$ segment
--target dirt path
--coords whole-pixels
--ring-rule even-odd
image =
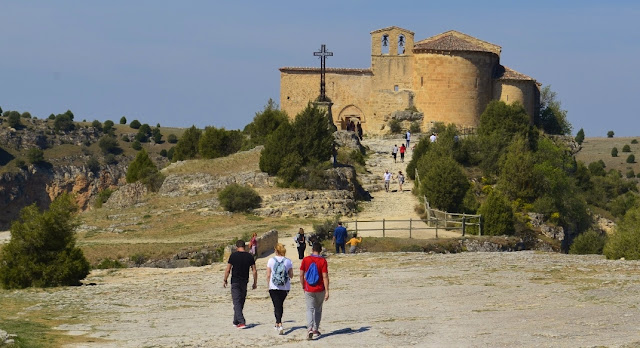
[[[230,291],[222,287],[224,264],[195,268],[171,269],[128,269],[113,271],[93,271],[87,281],[98,285],[17,292],[0,292],[1,297],[22,296],[39,303],[26,311],[55,308],[64,314],[59,319],[75,318],[76,325],[60,325],[57,329],[86,339],[87,343],[77,344],[72,347],[228,347],[235,346],[268,347],[274,346],[293,347],[546,347],[640,346],[640,311],[637,306],[640,290],[640,262],[608,261],[598,256],[579,256],[534,252],[509,253],[466,253],[453,255],[410,253],[389,253],[328,256],[332,294],[324,307],[321,329],[324,335],[314,342],[305,342],[305,312],[303,295],[296,277],[285,304],[284,323],[287,335],[278,336],[273,329],[273,310],[264,279],[266,258],[259,259],[259,289],[249,291],[244,313],[250,328],[241,331],[231,326],[232,310]],[[294,269],[300,265],[290,248],[288,256],[294,256]]]
[[[411,193],[415,183],[407,177],[406,167],[411,158],[412,153],[411,149],[406,153],[404,162],[401,161],[399,153],[395,163],[391,155],[391,150],[395,143],[399,146],[406,141],[399,135],[394,138],[365,138],[362,143],[370,149],[366,167],[371,174],[365,175],[361,178],[364,187],[369,190],[372,197],[371,201],[361,203],[362,212],[358,213],[354,220],[374,220],[379,221],[385,218],[385,237],[409,237],[409,224],[407,220],[411,219],[412,238],[436,238],[436,230],[426,230],[428,226],[422,222],[419,215],[414,209],[420,203],[416,196]],[[364,237],[371,236],[382,237],[382,222],[372,223],[358,222],[358,234]],[[383,174],[387,169],[397,177],[398,171],[402,171],[406,179],[402,190],[400,192],[397,179],[391,181],[389,193],[384,190]],[[437,237],[459,237],[461,233],[454,231],[447,231],[440,229]],[[354,221],[345,226],[351,231],[355,231],[356,227]],[[405,220],[402,222],[396,222],[392,220]],[[375,229],[377,231],[366,231]]]

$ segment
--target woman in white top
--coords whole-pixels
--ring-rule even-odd
[[[279,243],[275,246],[275,256],[269,259],[267,266],[267,279],[269,286],[269,293],[274,306],[274,312],[276,321],[275,328],[281,336],[285,333],[282,325],[283,305],[291,286],[291,279],[293,276],[293,266],[291,260],[285,257],[286,249],[283,244]]]

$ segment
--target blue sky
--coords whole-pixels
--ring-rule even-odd
[[[313,54],[323,43],[335,54],[327,60],[327,67],[369,68],[370,64],[370,31],[393,25],[414,31],[418,40],[453,29],[502,46],[501,63],[536,79],[556,92],[576,131],[583,127],[587,136],[604,136],[611,129],[619,136],[640,136],[640,115],[636,102],[640,97],[640,1],[518,1],[332,1],[122,1],[31,1],[1,0],[0,6],[0,106],[5,110],[28,111],[39,118],[71,109],[79,120],[119,120],[122,115],[146,123],[177,127],[208,126],[242,129],[271,98],[279,102],[279,68],[285,66],[320,66]]]

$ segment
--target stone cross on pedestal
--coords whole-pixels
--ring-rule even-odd
[[[325,85],[326,57],[333,56],[333,52],[326,51],[326,45],[322,44],[319,52],[314,52],[314,56],[319,56],[321,61],[321,74],[320,95],[318,101],[324,102],[327,101],[325,90]]]

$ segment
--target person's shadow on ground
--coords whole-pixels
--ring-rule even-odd
[[[370,330],[371,326],[365,326],[367,327],[362,327],[358,329],[355,329],[347,328],[335,330],[331,332],[322,334],[320,337],[316,338],[317,340],[319,339],[323,339],[334,335],[353,334],[365,332]]]
[[[305,326],[296,326],[289,328],[285,333],[285,335],[287,335],[297,330],[304,329],[306,330],[307,327]]]

